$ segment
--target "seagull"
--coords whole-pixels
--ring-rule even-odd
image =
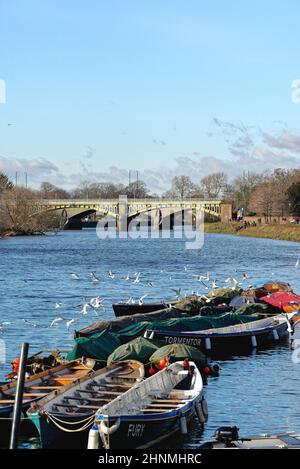
[[[184,271],[186,271],[187,273],[188,269],[188,265],[185,265],[184,267]]]
[[[233,290],[237,288],[236,287],[240,285],[238,281],[234,278],[232,277],[230,277],[225,280],[226,283],[230,283],[232,286],[232,288]]]
[[[148,295],[146,294],[144,295],[140,298],[138,303],[140,306],[143,305],[144,301],[143,302],[144,298]]]
[[[98,276],[97,276],[95,272],[91,272],[90,275],[93,281],[95,282],[99,282],[100,280]]]
[[[153,287],[153,283],[150,281],[149,281],[145,284],[148,286]]]
[[[68,330],[70,326],[76,322],[74,318],[70,319],[72,320],[67,321],[66,326]]]
[[[126,304],[134,304],[135,302],[131,296],[126,302]]]
[[[246,273],[243,273],[243,280],[249,279],[249,277],[248,273],[244,272]]]
[[[56,318],[51,322],[50,327],[52,327],[59,322],[63,320],[63,319],[62,317],[58,317]]]
[[[212,288],[214,289],[218,288],[218,286],[215,279],[214,281],[213,279],[212,284]]]
[[[85,303],[82,308],[81,313],[84,315],[88,314],[88,308],[92,307],[91,306],[90,304],[86,303]]]
[[[138,283],[141,281],[139,279],[141,274],[139,273],[135,274],[136,276],[133,282],[134,283]]]
[[[56,303],[55,306],[56,310],[57,309],[63,306],[63,303]]]
[[[179,299],[181,295],[181,288],[177,289],[170,289],[175,292],[176,298]]]
[[[297,268],[299,265],[299,260],[300,262],[299,258],[299,256],[296,262],[294,267]]]
[[[130,279],[129,272],[126,277],[124,279],[125,281],[129,281]]]
[[[79,275],[75,272],[71,273],[71,275],[72,279],[77,280],[79,279]]]
[[[107,273],[108,277],[112,279],[115,277],[115,276],[110,269]]]
[[[98,309],[100,307],[104,307],[102,303],[103,303],[103,299],[102,299],[98,296],[96,297],[91,299],[90,301],[90,305],[95,308]]]
[[[208,291],[209,288],[203,281],[199,281],[204,285],[205,289],[207,289]]]

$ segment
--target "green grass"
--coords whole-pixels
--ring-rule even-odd
[[[283,225],[277,224],[259,225],[255,227],[250,227],[244,228],[236,232],[235,228],[241,224],[239,223],[225,223],[220,222],[216,223],[210,223],[205,224],[205,233],[228,234],[233,234],[239,236],[244,236],[262,238],[267,238],[279,240],[283,240],[296,242],[300,242],[300,225]]]

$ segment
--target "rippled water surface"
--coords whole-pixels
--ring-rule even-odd
[[[5,326],[0,338],[5,341],[7,355],[5,364],[0,365],[0,381],[10,368],[10,360],[18,355],[20,342],[29,341],[31,353],[44,348],[72,348],[73,331],[97,320],[114,318],[111,303],[132,297],[136,299],[147,293],[147,300],[169,299],[175,297],[171,289],[182,287],[182,294],[190,294],[193,290],[202,291],[193,275],[207,273],[221,285],[228,276],[232,275],[240,279],[245,271],[252,277],[272,277],[290,281],[296,292],[300,292],[300,270],[293,267],[300,253],[300,245],[295,243],[224,235],[206,235],[204,247],[200,250],[186,250],[184,240],[176,239],[98,240],[94,230],[84,230],[80,232],[67,232],[41,237],[23,237],[0,240],[0,255],[1,263],[0,322],[7,321],[11,323]],[[168,442],[169,447],[181,445],[185,447],[194,446],[200,439],[209,438],[217,426],[236,424],[244,435],[259,432],[273,432],[292,430],[300,431],[300,413],[298,404],[300,397],[300,365],[291,360],[292,349],[288,343],[268,350],[226,360],[221,363],[221,377],[210,380],[206,390],[209,412],[209,420],[203,433],[196,424],[188,439]],[[105,310],[90,311],[87,315],[82,315],[80,304],[98,295],[104,298]],[[141,271],[140,282],[135,284],[124,280],[128,273],[132,276]],[[50,329],[49,324],[56,316],[62,316],[65,320]],[[100,278],[100,283],[94,283],[89,275],[94,270]],[[75,322],[68,331],[65,323],[73,317]],[[78,272],[79,280],[71,280],[71,272]],[[110,279],[105,273],[111,269],[116,278]],[[55,308],[56,302],[64,304],[60,309]],[[145,285],[149,281],[153,283],[152,287]]]

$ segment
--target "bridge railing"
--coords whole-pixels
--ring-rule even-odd
[[[156,205],[154,204],[164,205],[177,204],[175,205],[186,204],[204,204],[219,205],[223,203],[223,200],[211,199],[194,199],[190,198],[186,199],[131,199],[127,199],[128,204],[143,205]],[[42,205],[74,205],[78,204],[85,205],[97,205],[101,204],[106,205],[119,203],[119,199],[114,199],[40,199],[39,202]]]

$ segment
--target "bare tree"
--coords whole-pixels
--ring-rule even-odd
[[[17,234],[25,235],[40,234],[45,233],[48,229],[57,228],[59,225],[59,221],[56,215],[52,212],[47,212],[40,210],[38,193],[29,189],[22,187],[17,187],[12,189],[8,189],[2,192],[0,200],[1,227],[1,231],[11,231]]]
[[[185,197],[189,197],[195,189],[195,186],[190,177],[188,176],[180,175],[182,176],[177,176],[172,179],[172,182],[171,189],[164,194],[164,198],[171,197],[179,197],[182,199]]]
[[[4,191],[4,190],[8,190],[13,188],[14,187],[12,182],[8,177],[8,176],[1,172],[0,173],[0,193]]]
[[[70,194],[64,189],[58,187],[54,185],[49,182],[43,182],[40,187],[40,192],[41,198],[50,199],[66,199],[70,198]]]
[[[228,178],[225,172],[217,172],[209,175],[203,178],[202,178],[200,182],[201,186],[200,186],[208,198],[218,198],[222,196],[223,191],[224,187],[227,182]]]
[[[276,201],[275,197],[276,191],[276,184],[272,178],[268,178],[268,179],[258,185],[253,191],[249,201],[249,209],[254,212],[258,215],[264,217],[266,222],[271,221],[272,217],[279,214],[276,211]]]

